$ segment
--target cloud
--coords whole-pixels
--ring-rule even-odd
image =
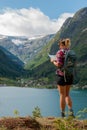
[[[0,34],[14,36],[26,36],[31,37],[37,35],[42,35],[51,34],[57,32],[60,28],[65,20],[69,17],[71,17],[75,14],[67,13],[65,13],[61,15],[58,19],[51,19],[38,9],[35,9],[31,7],[32,8],[26,9],[27,8],[17,9],[12,9],[8,8],[4,9],[2,13],[0,13]]]

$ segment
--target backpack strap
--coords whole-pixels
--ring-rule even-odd
[[[66,74],[64,69],[64,80],[66,83]]]
[[[64,65],[63,68],[66,68],[66,64],[68,56],[70,50],[66,50],[65,53]]]
[[[65,56],[63,68],[64,76],[64,81],[66,82],[67,81],[66,78],[66,70],[67,66],[66,66],[68,55],[70,51],[71,50],[65,50]]]

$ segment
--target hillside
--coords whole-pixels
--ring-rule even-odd
[[[4,48],[0,46],[0,77],[8,77],[13,78],[21,75],[23,71],[23,65],[24,65],[22,61],[20,60],[15,56],[9,52]]]
[[[19,36],[21,37],[11,36],[6,36],[0,35],[0,45],[2,46],[10,52],[15,55],[19,58],[24,62],[26,63],[27,61],[32,59],[32,57],[33,59],[35,55],[39,53],[44,46],[48,43],[48,41],[54,37],[54,34],[49,34],[51,35],[42,36],[38,36],[30,38],[26,37],[23,37]]]
[[[31,70],[31,76],[38,77],[47,77],[51,80],[52,78],[52,82],[53,81],[55,70],[56,69],[50,62],[48,56],[49,51],[51,55],[52,54],[55,54],[57,52],[58,48],[58,43],[59,39],[63,38],[67,38],[67,37],[71,39],[72,46],[70,47],[73,49],[74,49],[77,55],[77,60],[78,58],[77,65],[78,63],[77,71],[78,77],[77,79],[79,84],[82,85],[86,85],[87,83],[87,74],[86,76],[87,70],[87,38],[87,7],[82,9],[81,9],[75,13],[75,14],[72,18],[68,18],[64,23],[60,30],[57,32],[55,36],[42,50],[35,58],[33,61],[29,62],[26,66],[26,68]]]

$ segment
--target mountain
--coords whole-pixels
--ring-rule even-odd
[[[51,35],[41,36],[36,36],[31,38],[25,37],[20,37],[10,36],[6,36],[0,35],[0,45],[7,49],[9,51],[13,54],[20,58],[22,61],[26,63],[27,61],[32,59],[37,53],[38,55],[38,53],[43,47],[44,46],[48,43],[48,41],[54,37],[54,34],[49,34]]]
[[[12,78],[20,76],[23,72],[24,70],[23,69],[24,63],[15,56],[8,51],[4,48],[1,46],[0,47],[0,77],[8,77]]]
[[[58,41],[63,38],[67,38],[67,37],[71,39],[71,49],[72,49],[76,52],[77,56],[77,68],[78,82],[80,85],[84,85],[87,84],[87,7],[86,7],[77,11],[73,17],[66,20],[61,28],[56,34],[54,38],[50,40],[50,41],[42,50],[34,59],[33,61],[29,62],[26,66],[27,69],[31,69],[31,75],[35,77],[48,77],[52,82],[53,80],[56,67],[53,66],[50,62],[48,57],[48,53],[53,54],[55,54],[58,50]]]

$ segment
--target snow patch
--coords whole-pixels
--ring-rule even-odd
[[[2,35],[0,35],[0,39],[4,39],[8,38],[8,36]]]
[[[25,41],[24,40],[16,39],[12,39],[12,42],[17,45],[20,45],[25,43]]]

